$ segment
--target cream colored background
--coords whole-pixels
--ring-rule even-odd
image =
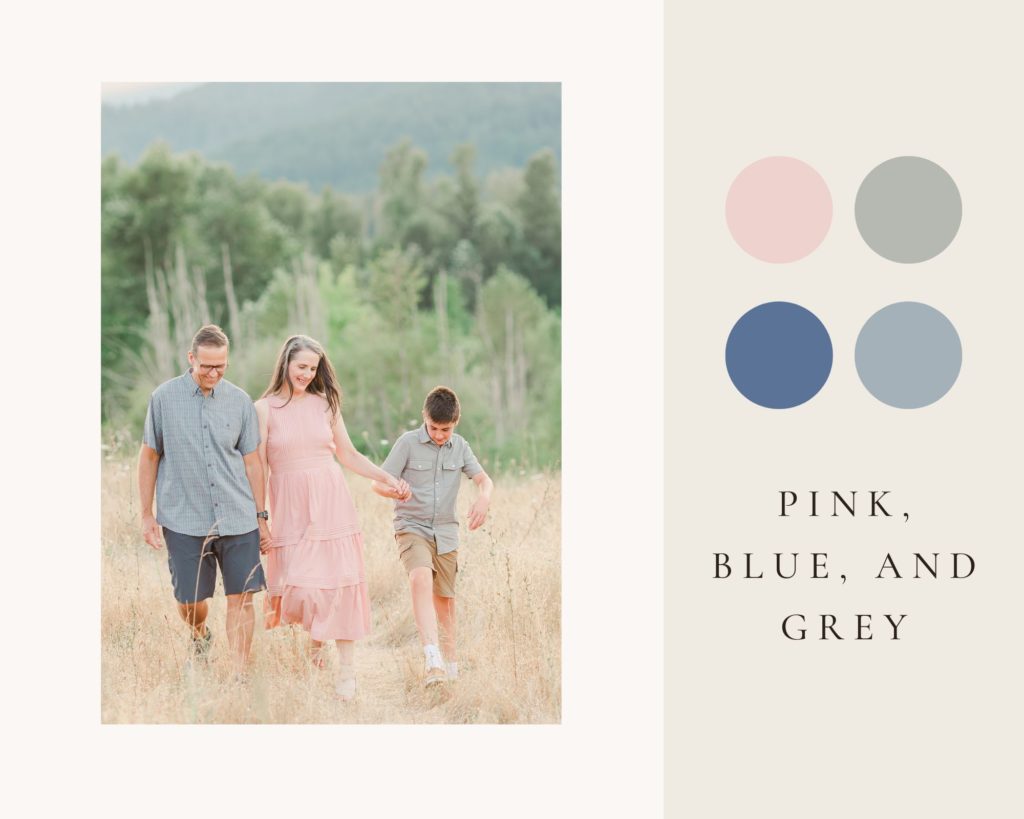
[[[1021,539],[1022,372],[1024,125],[1019,103],[1024,66],[1019,43],[1022,19],[1007,4],[861,3],[666,3],[666,807],[668,816],[1019,816],[1020,800],[1013,788],[1021,757]],[[965,360],[958,382],[942,401],[920,411],[897,411],[870,397],[856,375],[852,354],[859,329],[875,310],[900,300],[920,300],[946,313],[961,335]],[[755,406],[733,389],[724,365],[724,344],[734,322],[749,308],[768,300],[793,300],[817,314],[833,338],[832,377],[815,399],[796,409],[775,412]],[[965,212],[958,237],[942,255],[921,265],[898,265],[873,254],[857,233],[852,209],[858,185],[877,163],[906,153],[929,157],[950,172],[961,192]],[[772,266],[746,255],[733,241],[724,222],[724,198],[734,176],[750,162],[771,154],[803,158],[821,173],[834,196],[833,228],[817,251],[798,263]],[[772,551],[829,552],[830,580],[712,580],[714,551],[771,556]],[[778,491],[891,490],[886,507],[911,519],[778,517]],[[912,552],[970,552],[978,567],[969,580],[920,580],[873,580],[887,550],[903,565]],[[874,641],[787,641],[779,629],[785,614],[836,613],[842,635],[853,637],[855,612],[874,614]],[[883,613],[906,614],[899,643],[887,640]]]

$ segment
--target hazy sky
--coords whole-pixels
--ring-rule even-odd
[[[101,84],[101,102],[114,105],[143,102],[148,100],[172,96],[182,90],[198,85],[199,83],[165,82],[156,83],[134,82],[113,82]]]

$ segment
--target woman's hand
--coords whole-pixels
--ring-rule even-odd
[[[260,542],[260,553],[265,554],[272,545],[272,537],[267,520],[260,518],[259,520]]]

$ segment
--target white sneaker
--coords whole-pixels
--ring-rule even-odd
[[[335,693],[342,701],[349,701],[355,698],[356,690],[356,678],[354,665],[341,665],[335,681]]]
[[[439,683],[446,681],[447,675],[443,659],[437,644],[428,644],[422,647],[425,659],[424,684],[425,687],[430,687]]]

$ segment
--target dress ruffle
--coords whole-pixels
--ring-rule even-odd
[[[340,537],[321,540],[307,537],[292,545],[272,548],[267,552],[267,576],[270,580],[264,602],[266,628],[293,623],[302,625],[315,640],[360,639],[370,633],[370,606],[363,562],[363,541],[361,532]]]
[[[367,585],[363,583],[331,590],[305,588],[289,586],[280,600],[281,624],[298,623],[310,633],[311,638],[318,641],[341,640],[358,640],[370,634],[370,608]]]

